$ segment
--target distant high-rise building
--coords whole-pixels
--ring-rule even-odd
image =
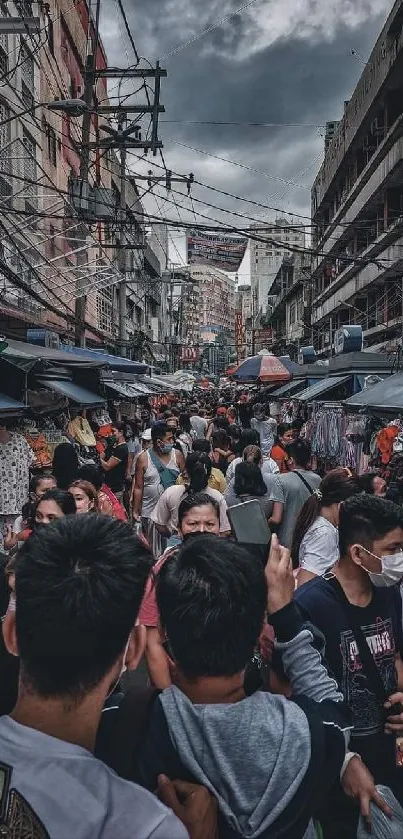
[[[235,313],[235,280],[231,279],[226,273],[210,266],[190,265],[187,270],[198,286],[199,292],[199,324],[201,340],[204,344],[213,341],[219,336],[227,339],[229,344],[234,345]]]
[[[259,241],[254,239],[250,241],[251,281],[253,301],[252,299],[253,316],[264,315],[267,310],[269,293],[282,262],[284,255],[292,252],[292,247],[305,248],[305,229],[300,225],[290,224],[290,221],[284,218],[277,218],[275,222],[263,222],[250,227],[251,234],[259,237]]]

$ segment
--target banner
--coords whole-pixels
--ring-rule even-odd
[[[245,255],[248,240],[239,236],[227,234],[223,235],[215,233],[210,234],[202,231],[195,230],[189,230],[187,238],[187,246],[188,264],[197,264],[210,265],[222,270],[230,272],[237,272]]]

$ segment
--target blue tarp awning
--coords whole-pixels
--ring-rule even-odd
[[[64,344],[62,348],[65,353],[81,356],[90,360],[96,360],[114,370],[125,372],[137,373],[138,374],[147,373],[148,365],[139,362],[135,362],[125,358],[112,355],[101,351],[84,348],[79,348]]]
[[[294,397],[299,401],[305,402],[318,400],[318,397],[324,396],[324,394],[333,390],[337,387],[351,380],[351,375],[345,376],[337,376],[327,377],[319,381],[315,384],[298,394]]]
[[[41,378],[41,385],[47,388],[63,395],[73,402],[84,407],[94,407],[104,405],[106,401],[103,397],[88,390],[70,381]]]
[[[308,379],[303,379],[301,380],[295,380],[287,383],[275,390],[270,393],[270,399],[273,397],[288,397],[289,395],[297,393],[300,390],[307,389]]]
[[[0,414],[4,416],[4,415],[8,415],[12,416],[20,413],[26,409],[24,403],[17,401],[6,395],[0,393]]]

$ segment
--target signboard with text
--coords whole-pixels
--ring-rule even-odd
[[[180,359],[182,363],[194,363],[198,361],[200,357],[200,351],[198,347],[186,347],[182,346],[180,350]]]
[[[232,272],[237,272],[241,264],[245,254],[248,240],[246,238],[229,234],[224,235],[216,233],[208,233],[194,229],[189,231],[187,238],[187,246],[188,264],[194,264],[211,265],[221,270]]]

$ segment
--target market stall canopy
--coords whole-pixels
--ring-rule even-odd
[[[395,414],[403,411],[403,373],[398,373],[389,376],[379,383],[362,391],[344,402],[345,407],[349,410],[357,410],[359,411],[367,409],[380,414],[390,413]]]
[[[40,382],[42,386],[61,394],[66,397],[72,402],[83,407],[96,407],[105,405],[105,398],[82,387],[71,381],[66,380],[46,379],[46,377],[41,377]]]
[[[101,351],[85,348],[80,348],[67,345],[63,345],[63,350],[69,355],[78,359],[93,361],[99,361],[99,366],[107,367],[114,370],[136,374],[141,374],[146,373],[149,369],[149,365],[140,362],[136,362],[129,359],[112,355]]]
[[[265,383],[288,382],[291,378],[291,374],[281,361],[273,355],[266,354],[264,355],[259,355],[248,358],[239,366],[233,376],[236,381],[243,382],[260,381]]]
[[[325,378],[294,396],[296,400],[302,402],[324,401],[318,397],[322,397],[326,394],[330,394],[334,390],[352,380],[352,375],[347,375],[345,376],[334,376]]]
[[[304,379],[294,380],[283,385],[279,388],[271,392],[270,398],[275,397],[287,398],[300,392],[307,389],[310,385],[316,384],[317,380],[312,380],[309,382],[306,378]]]
[[[7,339],[8,347],[2,351],[1,358],[12,364],[27,373],[40,364],[45,367],[50,364],[55,365],[60,365],[78,368],[101,368],[105,364],[99,359],[95,359],[91,357],[86,358],[65,352],[65,351]]]
[[[18,415],[22,413],[26,410],[26,406],[22,403],[11,398],[5,395],[0,393],[0,418],[8,416],[14,416]]]

